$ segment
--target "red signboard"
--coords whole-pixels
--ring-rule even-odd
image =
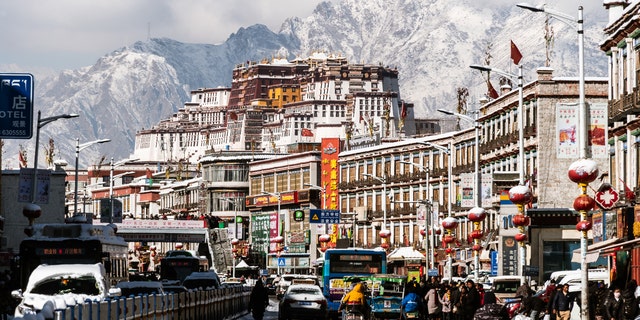
[[[619,199],[619,196],[617,191],[612,188],[608,188],[603,190],[596,193],[595,200],[603,209],[608,210],[612,209],[615,205]]]

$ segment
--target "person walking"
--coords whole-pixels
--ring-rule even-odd
[[[569,285],[565,284],[560,292],[557,292],[554,297],[552,304],[553,314],[556,315],[556,319],[561,320],[570,320],[571,310],[574,298],[568,291],[569,289]]]
[[[440,301],[437,290],[437,286],[432,285],[426,294],[424,299],[426,303],[428,312],[428,319],[433,320],[437,320],[441,318],[441,313],[442,311]]]
[[[453,320],[452,315],[451,291],[451,287],[447,285],[444,287],[445,290],[442,296],[438,296],[439,299],[442,306],[442,320]]]
[[[619,288],[615,288],[612,295],[606,300],[605,305],[605,320],[617,320],[624,319],[623,314],[623,301],[621,291]]]
[[[254,320],[262,320],[264,316],[265,309],[269,304],[268,292],[261,278],[259,278],[256,282],[252,290],[250,297],[249,306],[249,310],[252,314]]]

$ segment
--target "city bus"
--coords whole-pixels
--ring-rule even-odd
[[[326,298],[328,303],[328,309],[331,316],[336,316],[341,300],[343,296],[349,288],[349,284],[342,280],[346,276],[360,276],[367,278],[376,274],[387,274],[387,256],[385,251],[381,250],[354,248],[346,248],[344,249],[329,249],[325,251],[322,267],[322,286],[323,294]]]
[[[198,257],[195,252],[187,250],[171,250],[166,253],[165,257],[161,259],[160,266],[160,280],[178,280],[181,284],[187,276],[194,272],[200,272],[209,271],[208,260],[204,257]]]
[[[119,282],[128,280],[128,245],[122,237],[117,236],[114,225],[103,225],[79,224],[37,224],[33,226],[33,235],[21,241],[19,256],[20,283],[22,290],[26,287],[29,277],[34,269],[42,264],[54,265],[63,264],[89,264],[102,263],[105,269],[110,284],[114,285]]]

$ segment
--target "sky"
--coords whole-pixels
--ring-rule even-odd
[[[72,69],[92,65],[102,56],[119,48],[150,37],[155,38],[164,37],[187,43],[204,43],[215,44],[223,42],[241,27],[246,27],[260,22],[276,32],[287,17],[305,17],[310,15],[321,0],[89,0],[21,0],[17,1],[2,1],[0,13],[3,29],[0,33],[0,65],[15,64],[20,66],[47,67],[57,69]]]
[[[150,38],[168,38],[187,43],[200,43],[217,44],[223,42],[241,27],[247,27],[257,23],[264,24],[276,33],[285,19],[291,17],[308,17],[322,0],[89,0],[26,0],[14,1],[6,0],[0,7],[0,20],[4,29],[0,32],[0,65],[15,65],[25,68],[50,68],[54,70],[73,69],[92,65],[101,57],[117,49]],[[585,6],[585,24],[591,10],[604,11],[601,0],[562,0],[548,2],[559,11],[576,16],[578,4]],[[497,4],[515,4],[523,0],[477,0],[477,6],[484,2],[488,8]],[[529,3],[538,4],[543,2],[530,0]],[[330,0],[336,3],[343,0]]]

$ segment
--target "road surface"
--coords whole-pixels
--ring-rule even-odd
[[[268,306],[265,312],[263,320],[277,320],[278,318],[278,306],[279,300],[274,296],[269,296],[270,301]],[[248,313],[237,319],[240,320],[253,320],[251,313]]]

